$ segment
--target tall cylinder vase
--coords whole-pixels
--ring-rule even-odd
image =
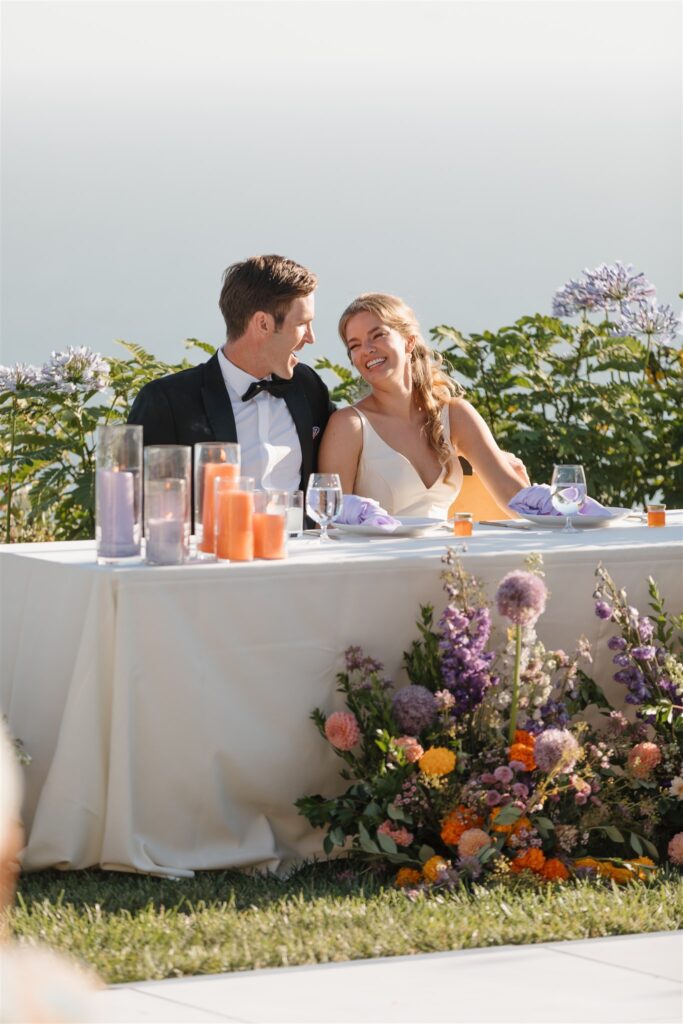
[[[191,522],[191,447],[179,445],[156,445],[146,447],[144,451],[144,509],[146,561],[151,564],[162,565],[180,565],[188,559]]]
[[[97,430],[96,461],[96,553],[99,562],[118,562],[123,560],[140,558],[142,538],[142,471],[143,427],[136,425],[115,424],[99,426]]]

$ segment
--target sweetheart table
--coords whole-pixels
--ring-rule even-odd
[[[1,708],[33,760],[26,770],[24,869],[101,867],[185,877],[200,869],[247,867],[276,870],[322,854],[322,835],[297,814],[292,801],[309,792],[338,792],[340,763],[308,718],[316,704],[328,712],[343,707],[335,687],[348,645],[357,645],[384,663],[387,674],[400,682],[402,653],[417,636],[418,604],[432,602],[438,616],[445,602],[440,579],[442,554],[457,540],[444,531],[417,538],[341,539],[323,544],[308,535],[291,543],[287,561],[244,564],[189,564],[179,567],[97,566],[93,542],[0,546],[2,594]],[[683,607],[683,513],[676,513],[661,530],[628,521],[567,537],[556,531],[476,527],[462,556],[466,568],[487,583],[490,598],[499,579],[533,551],[542,552],[550,597],[537,631],[548,646],[570,647],[582,632],[594,643],[595,662],[591,670],[617,705],[623,700],[606,645],[612,627],[593,614],[594,566],[602,560],[619,586],[627,588],[630,603],[647,610],[647,576],[654,575],[673,612]]]

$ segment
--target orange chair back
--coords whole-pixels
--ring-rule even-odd
[[[463,485],[458,495],[451,505],[448,514],[450,518],[455,512],[468,512],[472,514],[473,521],[488,520],[513,519],[518,517],[504,507],[498,504],[477,475],[473,473],[471,465],[461,458],[461,463],[463,467]]]

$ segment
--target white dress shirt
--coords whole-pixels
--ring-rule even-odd
[[[300,443],[294,422],[284,399],[275,397],[264,390],[245,403],[240,399],[250,384],[259,380],[238,367],[225,357],[220,348],[217,353],[220,367],[232,407],[241,454],[241,475],[255,478],[255,488],[286,490],[290,491],[300,489],[302,455]]]

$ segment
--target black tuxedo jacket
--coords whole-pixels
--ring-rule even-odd
[[[144,445],[165,444],[193,445],[201,441],[237,442],[235,420],[216,353],[208,362],[150,382],[143,387],[136,398],[129,414],[128,423],[143,425]],[[323,431],[334,408],[330,401],[327,387],[317,373],[305,364],[297,363],[292,382],[284,399],[294,421],[302,450],[301,487],[305,489],[310,473],[316,470],[318,450]]]

